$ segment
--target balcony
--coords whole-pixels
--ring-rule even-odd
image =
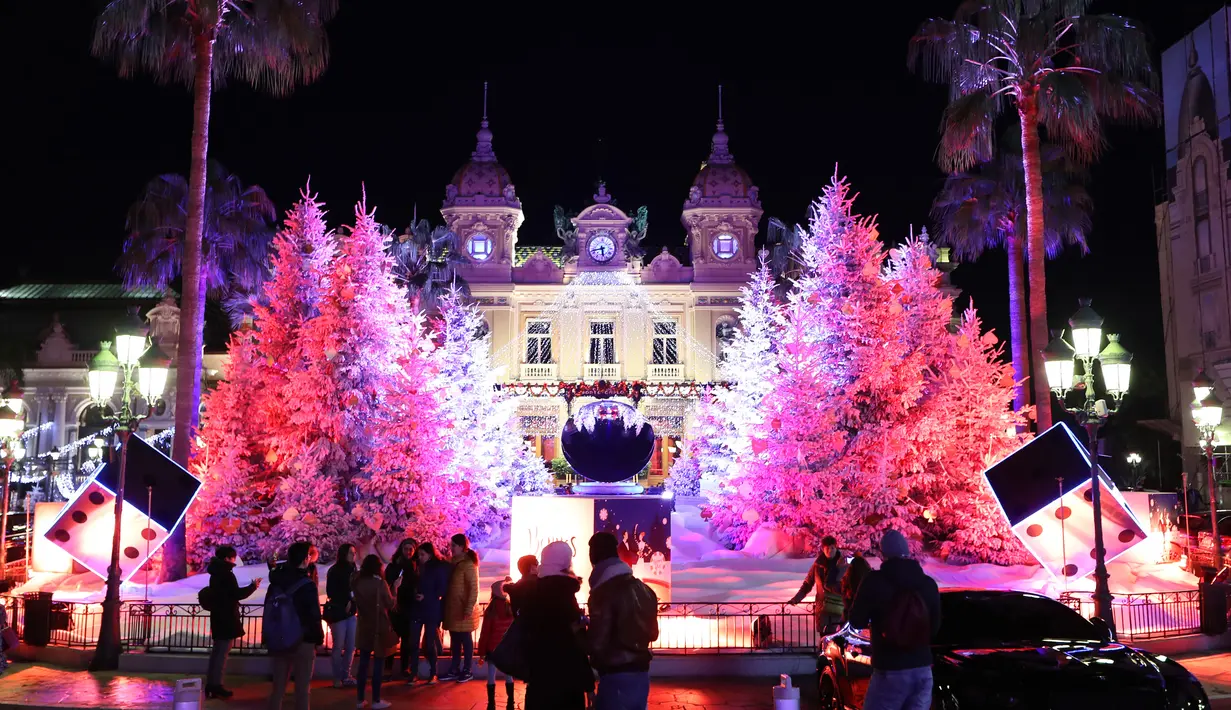
[[[554,363],[538,364],[540,363],[522,363],[520,366],[520,380],[524,382],[558,382],[558,365]]]
[[[597,364],[585,363],[583,370],[583,380],[587,382],[592,382],[603,380],[610,382],[621,380],[622,369],[620,364]]]
[[[653,383],[664,382],[682,382],[685,378],[683,364],[649,364],[647,367],[647,375],[646,380]]]

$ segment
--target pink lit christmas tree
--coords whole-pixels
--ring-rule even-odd
[[[755,381],[742,385],[761,399],[744,426],[747,444],[736,448],[734,474],[720,480],[711,521],[732,544],[741,545],[761,524],[806,533],[809,539],[833,533],[847,550],[874,551],[884,529],[898,529],[919,549],[926,534],[945,541],[941,554],[1003,563],[1021,561],[1020,550],[997,511],[987,514],[986,505],[995,505],[982,482],[983,469],[1015,448],[1012,370],[997,361],[994,337],[980,335],[978,319],[969,313],[957,334],[948,330],[952,301],[938,286],[939,273],[932,268],[927,241],[911,240],[887,260],[873,220],[852,213],[853,198],[845,181],[835,180],[816,205],[798,252],[802,269],[781,309],[775,312],[769,362]]]
[[[465,303],[455,290],[441,298],[439,323],[441,346],[435,354],[439,372],[433,383],[441,392],[443,411],[447,424],[447,449],[455,454],[443,475],[458,488],[470,517],[467,532],[476,543],[486,540],[507,522],[512,496],[540,494],[549,490],[549,474],[543,461],[530,450],[518,432],[514,419],[516,401],[496,391],[497,376],[490,357],[490,336],[482,316],[474,306]]]
[[[668,482],[678,495],[705,495],[713,504],[721,498],[721,489],[733,479],[741,459],[748,463],[762,453],[752,450],[752,441],[762,441],[766,435],[760,402],[770,390],[770,378],[776,368],[773,343],[776,336],[778,308],[774,295],[774,281],[767,262],[768,253],[761,252],[761,265],[748,285],[741,289],[740,326],[734,333],[732,340],[723,350],[719,368],[720,377],[730,384],[730,388],[718,388],[701,399],[697,406],[686,455],[672,468]]]
[[[279,517],[267,543],[277,549],[294,541],[311,537],[327,556],[340,542],[353,538],[358,521],[349,511],[356,492],[355,483],[371,462],[376,439],[373,423],[379,414],[380,400],[402,369],[401,362],[414,339],[414,323],[405,296],[393,277],[392,260],[386,249],[387,236],[363,202],[356,205],[354,226],[339,239],[337,255],[330,266],[326,288],[318,304],[317,314],[304,324],[298,347],[305,367],[289,373],[285,398],[298,404],[287,419],[287,426],[277,432],[283,450],[291,452],[290,473],[279,486],[270,512]]]
[[[261,392],[250,384],[257,379],[261,362],[251,327],[247,323],[230,338],[224,381],[204,397],[205,410],[192,461],[193,471],[202,481],[202,487],[187,519],[188,558],[194,566],[201,567],[213,556],[215,545],[234,545],[241,558],[252,559],[259,556],[258,541],[264,534],[260,528],[262,508],[254,503],[253,484],[259,479],[260,461],[265,457],[259,423],[250,415]]]
[[[326,229],[321,205],[307,189],[287,215],[283,228],[275,238],[271,279],[265,286],[266,299],[254,305],[253,324],[232,336],[224,380],[205,399],[201,428],[193,456],[193,468],[203,481],[201,493],[187,516],[191,559],[198,565],[209,559],[215,544],[233,544],[245,558],[269,550],[258,545],[269,532],[269,515],[265,509],[281,479],[287,475],[286,464],[294,454],[281,449],[282,440],[270,434],[282,430],[298,402],[285,396],[289,374],[304,367],[298,344],[305,320],[313,314],[334,252],[331,233]]]

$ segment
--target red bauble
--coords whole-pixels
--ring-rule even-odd
[[[775,417],[771,422],[771,428],[775,431],[781,430],[782,423],[781,419]]]
[[[707,520],[713,518],[713,513],[711,509],[707,508],[702,508],[700,515],[701,518]]]

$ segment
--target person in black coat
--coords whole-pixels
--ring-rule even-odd
[[[286,562],[278,566],[270,575],[270,592],[277,590],[294,590],[291,599],[303,633],[302,639],[296,647],[280,652],[269,654],[273,668],[273,686],[268,705],[269,710],[281,710],[287,686],[293,672],[295,691],[295,710],[310,710],[310,686],[317,647],[324,643],[324,636],[319,589],[312,581],[309,556],[311,545],[306,542],[296,542],[289,547]]]
[[[418,680],[419,654],[420,648],[424,649],[430,672],[426,679],[429,684],[435,683],[438,675],[438,660],[441,650],[439,643],[439,631],[443,618],[443,598],[447,592],[452,565],[439,558],[431,541],[419,544],[416,555],[418,574],[416,585],[415,603],[411,613],[409,639],[406,643],[412,652],[411,677],[408,682],[412,684]]]
[[[241,588],[233,571],[236,565],[237,553],[234,547],[226,544],[216,547],[215,555],[210,561],[207,568],[209,574],[210,622],[213,645],[209,659],[205,692],[208,697],[229,698],[233,693],[221,685],[227,657],[234,640],[244,635],[240,605],[240,601],[249,597],[258,589],[263,579],[255,578],[246,586]]]
[[[576,597],[582,583],[572,572],[572,550],[568,543],[554,542],[544,548],[541,555],[538,581],[520,603],[520,623],[526,624],[527,640],[526,656],[529,662],[525,704],[525,710],[584,710],[587,695],[594,691],[594,679],[583,642],[583,619]]]
[[[395,630],[401,640],[400,653],[401,672],[403,678],[412,678],[414,674],[409,666],[413,645],[409,639],[412,619],[418,591],[418,566],[415,558],[417,545],[415,540],[408,538],[401,542],[393,558],[385,569],[385,580],[392,589],[396,589],[397,608],[391,616]],[[394,655],[390,654],[386,661],[386,667],[390,670]],[[401,580],[400,586],[394,586],[397,580]]]

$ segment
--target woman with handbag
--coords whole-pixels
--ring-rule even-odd
[[[836,633],[840,628],[844,610],[841,582],[847,567],[847,563],[833,536],[826,535],[822,540],[820,553],[812,565],[806,578],[798,592],[788,603],[798,605],[815,586],[816,598],[814,609],[816,632],[821,635]]]
[[[378,556],[371,554],[364,559],[352,585],[353,595],[357,613],[356,644],[359,650],[359,660],[357,686],[358,708],[365,708],[365,688],[368,678],[368,669],[371,664],[372,699],[371,708],[377,710],[390,707],[391,703],[381,699],[382,675],[385,658],[394,652],[398,643],[398,637],[390,620],[390,612],[394,609],[395,599],[382,574],[382,565]],[[401,583],[400,577],[394,584],[395,591]]]
[[[539,578],[530,596],[522,602],[516,624],[505,639],[515,637],[518,625],[523,627],[525,644],[522,656],[527,660],[525,710],[585,710],[587,697],[594,691],[594,677],[583,642],[584,620],[576,598],[582,584],[572,570],[572,548],[566,542],[552,542],[543,549],[540,557]]]
[[[327,572],[326,589],[327,600],[323,612],[323,618],[330,626],[332,637],[331,662],[334,688],[353,687],[357,684],[351,674],[351,668],[354,655],[357,618],[352,595],[352,579],[356,572],[356,549],[353,544],[345,543],[339,547],[336,562]]]
[[[384,571],[386,582],[392,589],[397,582],[396,606],[391,612],[391,621],[401,641],[400,653],[401,673],[403,678],[412,679],[416,673],[409,663],[412,656],[417,660],[418,653],[410,639],[411,620],[414,614],[418,584],[419,569],[416,558],[417,542],[411,538],[406,538],[399,545],[396,552]],[[392,672],[392,654],[386,661],[386,670]]]

